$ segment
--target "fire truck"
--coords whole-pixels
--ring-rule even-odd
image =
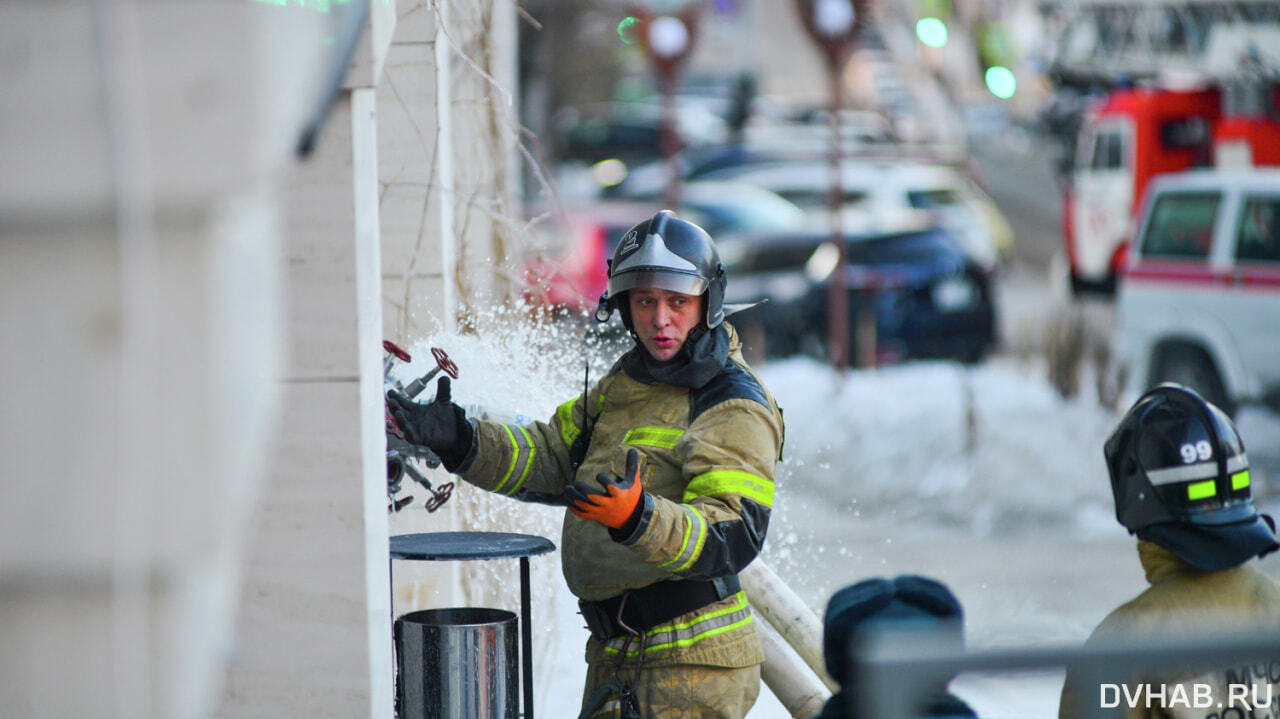
[[[1088,111],[1082,121],[1071,180],[1064,196],[1063,235],[1073,290],[1113,291],[1117,275],[1124,262],[1133,223],[1133,215],[1150,180],[1156,175],[1206,167],[1229,168],[1280,165],[1280,90],[1274,82],[1265,83],[1265,94],[1256,87],[1248,100],[1234,97],[1235,89],[1216,86],[1185,90],[1149,87],[1114,90]]]
[[[1062,234],[1072,290],[1112,293],[1125,260],[1136,212],[1148,183],[1158,175],[1200,168],[1236,169],[1280,165],[1280,57],[1275,54],[1280,23],[1272,22],[1259,31],[1257,25],[1213,26],[1202,32],[1208,39],[1196,54],[1184,45],[1178,52],[1113,46],[1105,74],[1097,67],[1076,66],[1077,77],[1086,76],[1093,85],[1110,88],[1084,109],[1071,146],[1063,199]],[[1097,25],[1106,26],[1108,3],[1091,3]],[[1152,12],[1181,5],[1151,5]],[[1128,20],[1141,26],[1141,15]],[[1136,33],[1117,32],[1117,36],[1128,37]],[[1097,47],[1089,61],[1097,63]]]

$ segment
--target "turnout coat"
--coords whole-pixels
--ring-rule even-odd
[[[1169,640],[1194,637],[1241,636],[1251,631],[1280,632],[1280,584],[1248,563],[1222,571],[1206,571],[1195,568],[1152,541],[1139,541],[1137,550],[1150,587],[1109,614],[1089,637],[1087,644],[1121,641],[1134,642],[1153,637]],[[1275,656],[1265,660],[1245,659],[1230,665],[1193,668],[1181,672],[1109,677],[1110,686],[1086,685],[1068,672],[1059,707],[1059,719],[1071,719],[1103,705],[1121,709],[1128,719],[1171,717],[1181,719],[1236,719],[1280,717],[1280,646]]]
[[[729,336],[729,356],[711,380],[694,389],[662,383],[626,367],[626,355],[584,395],[563,402],[550,420],[525,426],[475,422],[476,442],[457,472],[471,484],[521,500],[565,505],[562,490],[577,478],[594,484],[597,473],[622,476],[628,449],[639,450],[644,500],[638,527],[625,537],[602,524],[565,511],[561,541],[562,569],[570,589],[580,600],[599,601],[669,579],[708,580],[733,576],[753,560],[763,547],[774,496],[776,462],[780,459],[784,435],[782,414],[770,394],[744,361],[733,327],[722,325]],[[741,668],[758,664],[764,659],[745,594],[741,591],[647,630],[643,662],[648,668],[680,663]],[[587,661],[594,664],[613,661],[623,650],[634,659],[640,643],[621,637],[607,641],[588,640]],[[586,444],[580,467],[573,469],[570,455],[575,443]]]

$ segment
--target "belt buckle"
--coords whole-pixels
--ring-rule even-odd
[[[606,610],[597,603],[583,600],[579,602],[580,612],[586,622],[592,637],[602,642],[607,641],[617,635],[613,619]]]

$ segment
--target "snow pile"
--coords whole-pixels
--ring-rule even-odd
[[[980,366],[927,362],[836,375],[829,367],[804,357],[772,362],[756,368],[784,410],[787,434],[772,522],[763,557],[820,615],[832,591],[868,576],[922,573],[945,581],[963,602],[970,647],[1080,641],[1106,612],[1145,586],[1128,536],[1115,521],[1101,446],[1119,417],[1087,397],[1064,401],[1047,383],[1043,366],[1000,356]],[[525,322],[520,310],[494,312],[481,326],[502,328],[481,334],[435,335],[410,348],[415,360],[395,373],[405,382],[433,367],[429,347],[444,347],[461,369],[452,396],[466,408],[547,420],[561,402],[582,393],[584,362],[594,383],[629,342],[588,335],[573,323]],[[582,651],[586,636],[574,599],[563,585],[557,554],[533,561],[536,713],[548,716],[575,716],[585,674]],[[480,529],[536,533],[558,542],[562,509],[519,503],[462,485],[455,494],[456,508]],[[969,677],[962,693],[986,716],[1053,716],[1059,679],[1051,675],[1014,685]],[[467,600],[476,606],[518,606],[511,568],[482,563],[468,575]],[[1275,463],[1280,427],[1274,419],[1246,414],[1239,425],[1253,460]],[[783,719],[787,713],[764,689],[751,719]]]
[[[874,523],[883,520],[927,533],[947,530],[982,536],[1000,536],[1055,528],[1085,533],[1111,529],[1110,492],[1100,446],[1117,421],[1111,411],[1084,400],[1065,401],[1052,390],[1036,369],[1001,360],[973,368],[947,362],[916,363],[840,376],[813,360],[796,358],[764,366],[760,372],[786,414],[787,444],[779,481],[779,495],[813,505],[813,509]]]

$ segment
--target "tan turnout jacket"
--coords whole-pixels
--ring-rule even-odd
[[[459,472],[464,479],[482,488],[522,500],[562,504],[562,490],[576,478],[570,466],[570,448],[583,430],[590,429],[590,444],[576,477],[593,482],[598,472],[622,476],[628,448],[636,448],[642,457],[641,480],[647,494],[640,523],[632,535],[616,542],[605,525],[565,512],[560,546],[563,572],[572,593],[585,600],[601,600],[666,579],[712,579],[735,574],[756,557],[764,541],[774,495],[775,470],[783,442],[783,417],[769,393],[744,362],[736,333],[726,325],[730,336],[729,360],[717,376],[698,390],[639,382],[616,366],[586,394],[565,401],[550,420],[523,426],[476,422],[476,447]],[[653,667],[674,664],[744,667],[760,663],[764,658],[744,592],[701,608],[648,631],[645,665]],[[586,659],[591,663],[609,662],[624,648],[624,638],[604,643],[589,639]]]
[[[1197,570],[1154,542],[1140,541],[1137,548],[1150,588],[1110,613],[1089,637],[1088,644],[1110,641],[1140,641],[1148,636],[1169,639],[1234,635],[1256,631],[1280,632],[1280,584],[1248,564],[1221,571]],[[1184,719],[1280,718],[1280,646],[1275,657],[1265,661],[1241,661],[1225,667],[1202,667],[1171,675],[1145,675],[1109,677],[1104,685],[1084,686],[1068,673],[1059,708],[1059,719],[1070,719],[1103,706],[1121,710],[1127,719],[1169,717]]]

